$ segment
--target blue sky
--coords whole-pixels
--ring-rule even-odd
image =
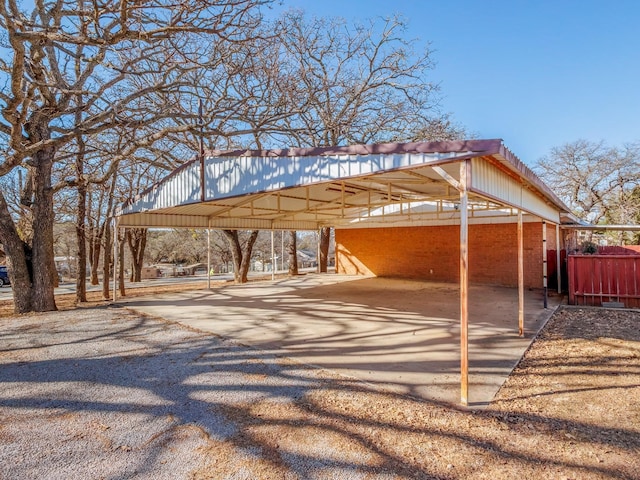
[[[399,13],[409,21],[408,37],[431,43],[437,65],[431,78],[440,83],[443,109],[480,138],[501,138],[516,155],[530,165],[552,148],[581,138],[616,145],[640,140],[640,2],[633,0],[479,1],[461,0],[284,0],[281,9],[298,8],[316,16],[338,16],[354,21]]]

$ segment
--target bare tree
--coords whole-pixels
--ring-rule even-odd
[[[457,137],[465,132],[439,111],[438,84],[431,80],[434,65],[429,45],[405,39],[403,35],[406,25],[400,17],[392,17],[383,21],[372,21],[363,25],[348,25],[340,18],[308,18],[300,12],[292,11],[281,18],[281,42],[277,47],[281,52],[268,51],[269,59],[280,58],[280,64],[277,69],[270,65],[271,70],[278,72],[279,78],[272,83],[283,91],[278,97],[292,102],[291,109],[297,114],[283,118],[285,136],[300,146],[327,146],[422,139],[436,140]]]
[[[603,141],[597,142],[579,140],[552,148],[548,155],[538,160],[534,168],[537,174],[550,186],[578,217],[596,224],[604,218],[626,222],[626,217],[622,215],[622,207],[630,203],[624,199],[640,184],[640,144],[628,144],[620,148],[607,146]]]
[[[422,45],[403,36],[406,26],[400,17],[392,17],[381,22],[372,21],[363,25],[347,25],[342,18],[307,18],[302,12],[292,11],[280,18],[280,43],[266,45],[262,53],[264,76],[272,79],[269,84],[280,93],[274,96],[288,105],[293,115],[283,117],[280,130],[276,132],[263,132],[263,136],[303,147],[402,141],[459,139],[465,135],[465,130],[453,122],[450,116],[439,111],[438,84],[431,80],[431,71],[434,65],[429,44]],[[329,228],[324,228],[321,237],[320,271],[326,271],[330,234]]]
[[[103,133],[111,129],[125,128],[134,139],[130,151],[144,144],[150,145],[170,132],[191,131],[193,124],[169,121],[181,115],[172,110],[173,103],[163,103],[162,108],[140,109],[141,99],[148,100],[149,92],[162,92],[162,97],[190,86],[181,74],[187,69],[200,67],[201,52],[188,49],[190,35],[210,36],[222,44],[241,40],[260,23],[255,9],[268,1],[258,0],[228,0],[221,2],[180,3],[160,1],[153,4],[128,3],[109,0],[97,3],[84,0],[61,0],[53,3],[35,2],[31,13],[23,12],[15,0],[3,0],[0,4],[0,23],[8,40],[3,46],[9,53],[0,60],[0,73],[4,86],[0,91],[0,140],[6,153],[0,165],[0,177],[21,166],[27,168],[31,181],[22,203],[32,211],[33,239],[24,239],[17,228],[6,201],[0,191],[0,238],[8,253],[16,312],[56,310],[52,286],[55,273],[53,258],[53,195],[58,187],[53,184],[53,172],[61,150],[79,138]],[[143,130],[152,124],[155,131],[150,135]]]

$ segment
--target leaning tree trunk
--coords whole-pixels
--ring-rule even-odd
[[[13,221],[3,194],[0,190],[0,240],[7,255],[7,263],[9,276],[13,287],[12,290],[14,302],[14,313],[24,313],[32,311],[31,296],[31,279],[25,251],[26,244],[20,239],[18,232]]]
[[[331,229],[330,227],[322,227],[320,231],[320,244],[319,249],[320,253],[319,264],[321,273],[326,273],[328,269],[328,255],[330,243]]]
[[[34,188],[33,217],[34,233],[32,249],[33,275],[33,282],[31,290],[31,299],[33,310],[38,312],[51,311],[57,310],[54,294],[54,280],[56,273],[54,266],[53,231],[54,218],[53,199],[53,191],[51,183],[53,160],[55,153],[54,148],[48,148],[35,153],[33,158],[35,166],[34,171]]]
[[[235,283],[241,283],[240,268],[242,261],[242,249],[240,244],[238,235],[238,231],[234,230],[222,230],[223,233],[229,244],[232,255],[232,258],[234,266],[234,279]]]
[[[298,269],[297,254],[297,231],[290,231],[289,254],[289,272],[288,270],[289,275],[298,275],[299,273]]]
[[[241,283],[246,283],[248,280],[248,273],[250,266],[252,254],[252,250],[257,238],[259,231],[254,229],[251,233],[245,244],[243,254],[242,261],[240,267],[240,271]]]

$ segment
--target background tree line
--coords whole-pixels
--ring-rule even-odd
[[[565,203],[579,219],[594,224],[635,225],[640,224],[640,142],[628,143],[621,146],[609,146],[603,141],[594,142],[581,139],[551,149],[548,155],[538,160],[535,165],[535,171],[542,179]],[[617,243],[636,244],[640,243],[640,237],[636,234],[619,232],[611,234]]]
[[[265,15],[272,0],[199,0],[192,2],[121,2],[113,0],[58,0],[20,4],[17,0],[1,0],[0,5],[0,184],[0,240],[8,257],[16,312],[55,310],[54,224],[62,222],[75,223],[77,272],[91,271],[91,283],[97,283],[102,269],[103,293],[108,298],[110,276],[128,249],[137,279],[147,245],[147,230],[130,228],[116,238],[110,221],[115,208],[196,155],[200,149],[211,150],[324,146],[392,141],[456,139],[469,135],[439,108],[439,85],[432,77],[434,58],[428,44],[405,39],[403,19],[392,17],[354,26],[336,18],[313,18],[292,10],[276,18]],[[557,148],[538,163],[538,172],[579,215],[618,222],[637,221],[637,144],[615,149],[583,141]],[[238,282],[244,281],[259,232],[224,231]],[[324,229],[321,236],[321,267],[326,266],[329,231]],[[86,301],[86,280],[77,276],[77,301]],[[120,259],[112,259],[112,242],[118,242]],[[295,232],[288,243],[295,249]]]
[[[111,243],[117,241],[121,252],[128,248],[137,269],[143,262],[147,231],[130,229],[116,239],[110,222],[114,208],[165,175],[168,171],[193,158],[202,141],[205,150],[320,146],[402,140],[459,138],[464,132],[438,109],[438,85],[431,80],[432,54],[427,45],[403,39],[403,22],[399,17],[352,26],[339,19],[310,18],[294,10],[274,19],[263,16],[270,0],[258,0],[132,3],[113,1],[60,0],[23,5],[14,0],[0,1],[0,76],[0,148],[1,152],[0,238],[9,260],[16,312],[55,310],[53,290],[57,277],[54,261],[54,225],[58,222],[75,222],[77,271],[84,272],[89,264],[94,284],[101,268],[105,298],[113,265]],[[246,281],[246,272],[258,232],[225,231],[239,281]],[[77,276],[77,301],[86,300],[85,278]]]

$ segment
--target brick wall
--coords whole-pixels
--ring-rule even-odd
[[[409,227],[336,230],[336,264],[338,273],[359,274],[373,274],[379,276],[416,278],[457,283],[459,279],[459,226],[442,226],[438,227]],[[517,286],[517,224],[501,224],[469,225],[469,276],[470,282],[511,286]],[[524,223],[523,227],[524,237],[524,278],[526,286],[538,288],[542,286],[542,223]],[[547,225],[547,249],[555,249],[555,225]]]

